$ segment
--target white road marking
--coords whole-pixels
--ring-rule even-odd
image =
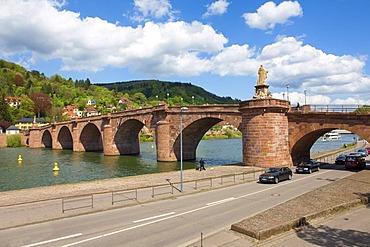
[[[77,233],[79,234],[75,234],[62,237],[54,239],[44,241],[28,245],[27,245],[21,247],[30,247],[46,244],[62,240],[75,237],[80,236],[83,234],[81,233]]]
[[[313,176],[319,175],[325,173],[329,172],[331,171],[327,171],[325,172],[321,172],[317,174],[313,174],[310,176],[306,176],[302,178],[295,180],[289,181],[283,184],[278,184],[274,186],[261,190],[244,195],[237,197],[233,197],[215,202],[211,203],[209,203],[205,206],[193,209],[182,213],[170,215],[170,216],[155,220],[138,225],[132,227],[126,228],[121,229],[116,231],[104,234],[94,237],[76,242],[61,246],[62,247],[68,247],[76,245],[97,239],[124,232],[152,224],[170,219],[188,214],[219,205],[224,202],[228,202],[239,199],[243,198],[260,193],[261,192],[267,191],[282,185],[306,179]]]
[[[142,219],[134,221],[132,222],[134,223],[138,223],[144,221],[150,220],[162,217],[170,215],[175,214],[175,212],[171,212],[169,213],[160,215],[154,216],[147,218]]]
[[[231,197],[229,198],[213,202],[207,204],[205,204],[210,206],[212,205],[216,205],[228,202],[229,201],[235,200],[236,199],[235,197]]]

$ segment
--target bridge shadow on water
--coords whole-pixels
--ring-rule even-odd
[[[316,226],[309,225],[303,230],[299,230],[295,233],[299,238],[311,244],[319,246],[331,246],[340,247],[349,246],[368,247],[369,245],[370,233],[349,229],[344,230],[331,227],[323,225]],[[350,219],[344,217],[343,220],[346,221]]]

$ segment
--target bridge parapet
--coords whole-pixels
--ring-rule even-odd
[[[312,112],[324,112],[343,113],[354,113],[359,109],[363,107],[367,107],[364,105],[354,105],[350,104],[348,105],[329,104],[325,105],[307,105],[292,107],[290,107],[290,111]]]

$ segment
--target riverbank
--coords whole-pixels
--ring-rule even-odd
[[[118,191],[127,190],[135,188],[141,188],[164,185],[168,185],[168,180],[172,183],[180,183],[180,171],[173,171],[171,172],[167,172],[151,174],[124,177],[120,178],[115,178],[76,183],[56,185],[9,191],[0,192],[0,207],[55,199],[67,197],[86,195],[105,193],[113,191]],[[207,171],[199,171],[194,169],[183,171],[183,182],[185,183],[190,181],[201,180],[231,175],[237,173],[249,173],[255,171],[259,171],[264,169],[243,166],[231,165],[227,165],[223,166],[207,167]]]

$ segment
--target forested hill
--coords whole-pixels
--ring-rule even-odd
[[[189,83],[169,82],[154,80],[149,80],[109,83],[101,84],[97,83],[93,83],[88,79],[82,79],[64,78],[57,74],[47,77],[41,72],[34,70],[29,71],[20,65],[0,59],[0,120],[4,120],[13,124],[23,118],[42,117],[49,121],[57,121],[68,120],[65,110],[67,106],[76,106],[78,110],[84,113],[88,106],[88,102],[94,101],[95,110],[101,114],[158,105],[159,101],[164,101],[171,106],[180,104],[185,105],[198,104],[228,104],[240,102],[229,97],[220,97],[206,91],[200,87],[192,85]],[[16,107],[11,106],[14,102],[18,102]],[[124,103],[120,100],[124,98]]]
[[[213,104],[232,104],[240,102],[240,100],[229,97],[221,97],[211,93],[207,91],[200,87],[187,83],[173,82],[154,80],[138,80],[134,81],[121,82],[109,83],[104,83],[94,84],[94,85],[106,87],[107,89],[129,94],[142,93],[145,95],[148,100],[166,100],[167,97],[172,98],[174,102],[180,102],[182,97],[182,101],[186,102],[198,104],[206,103]]]

